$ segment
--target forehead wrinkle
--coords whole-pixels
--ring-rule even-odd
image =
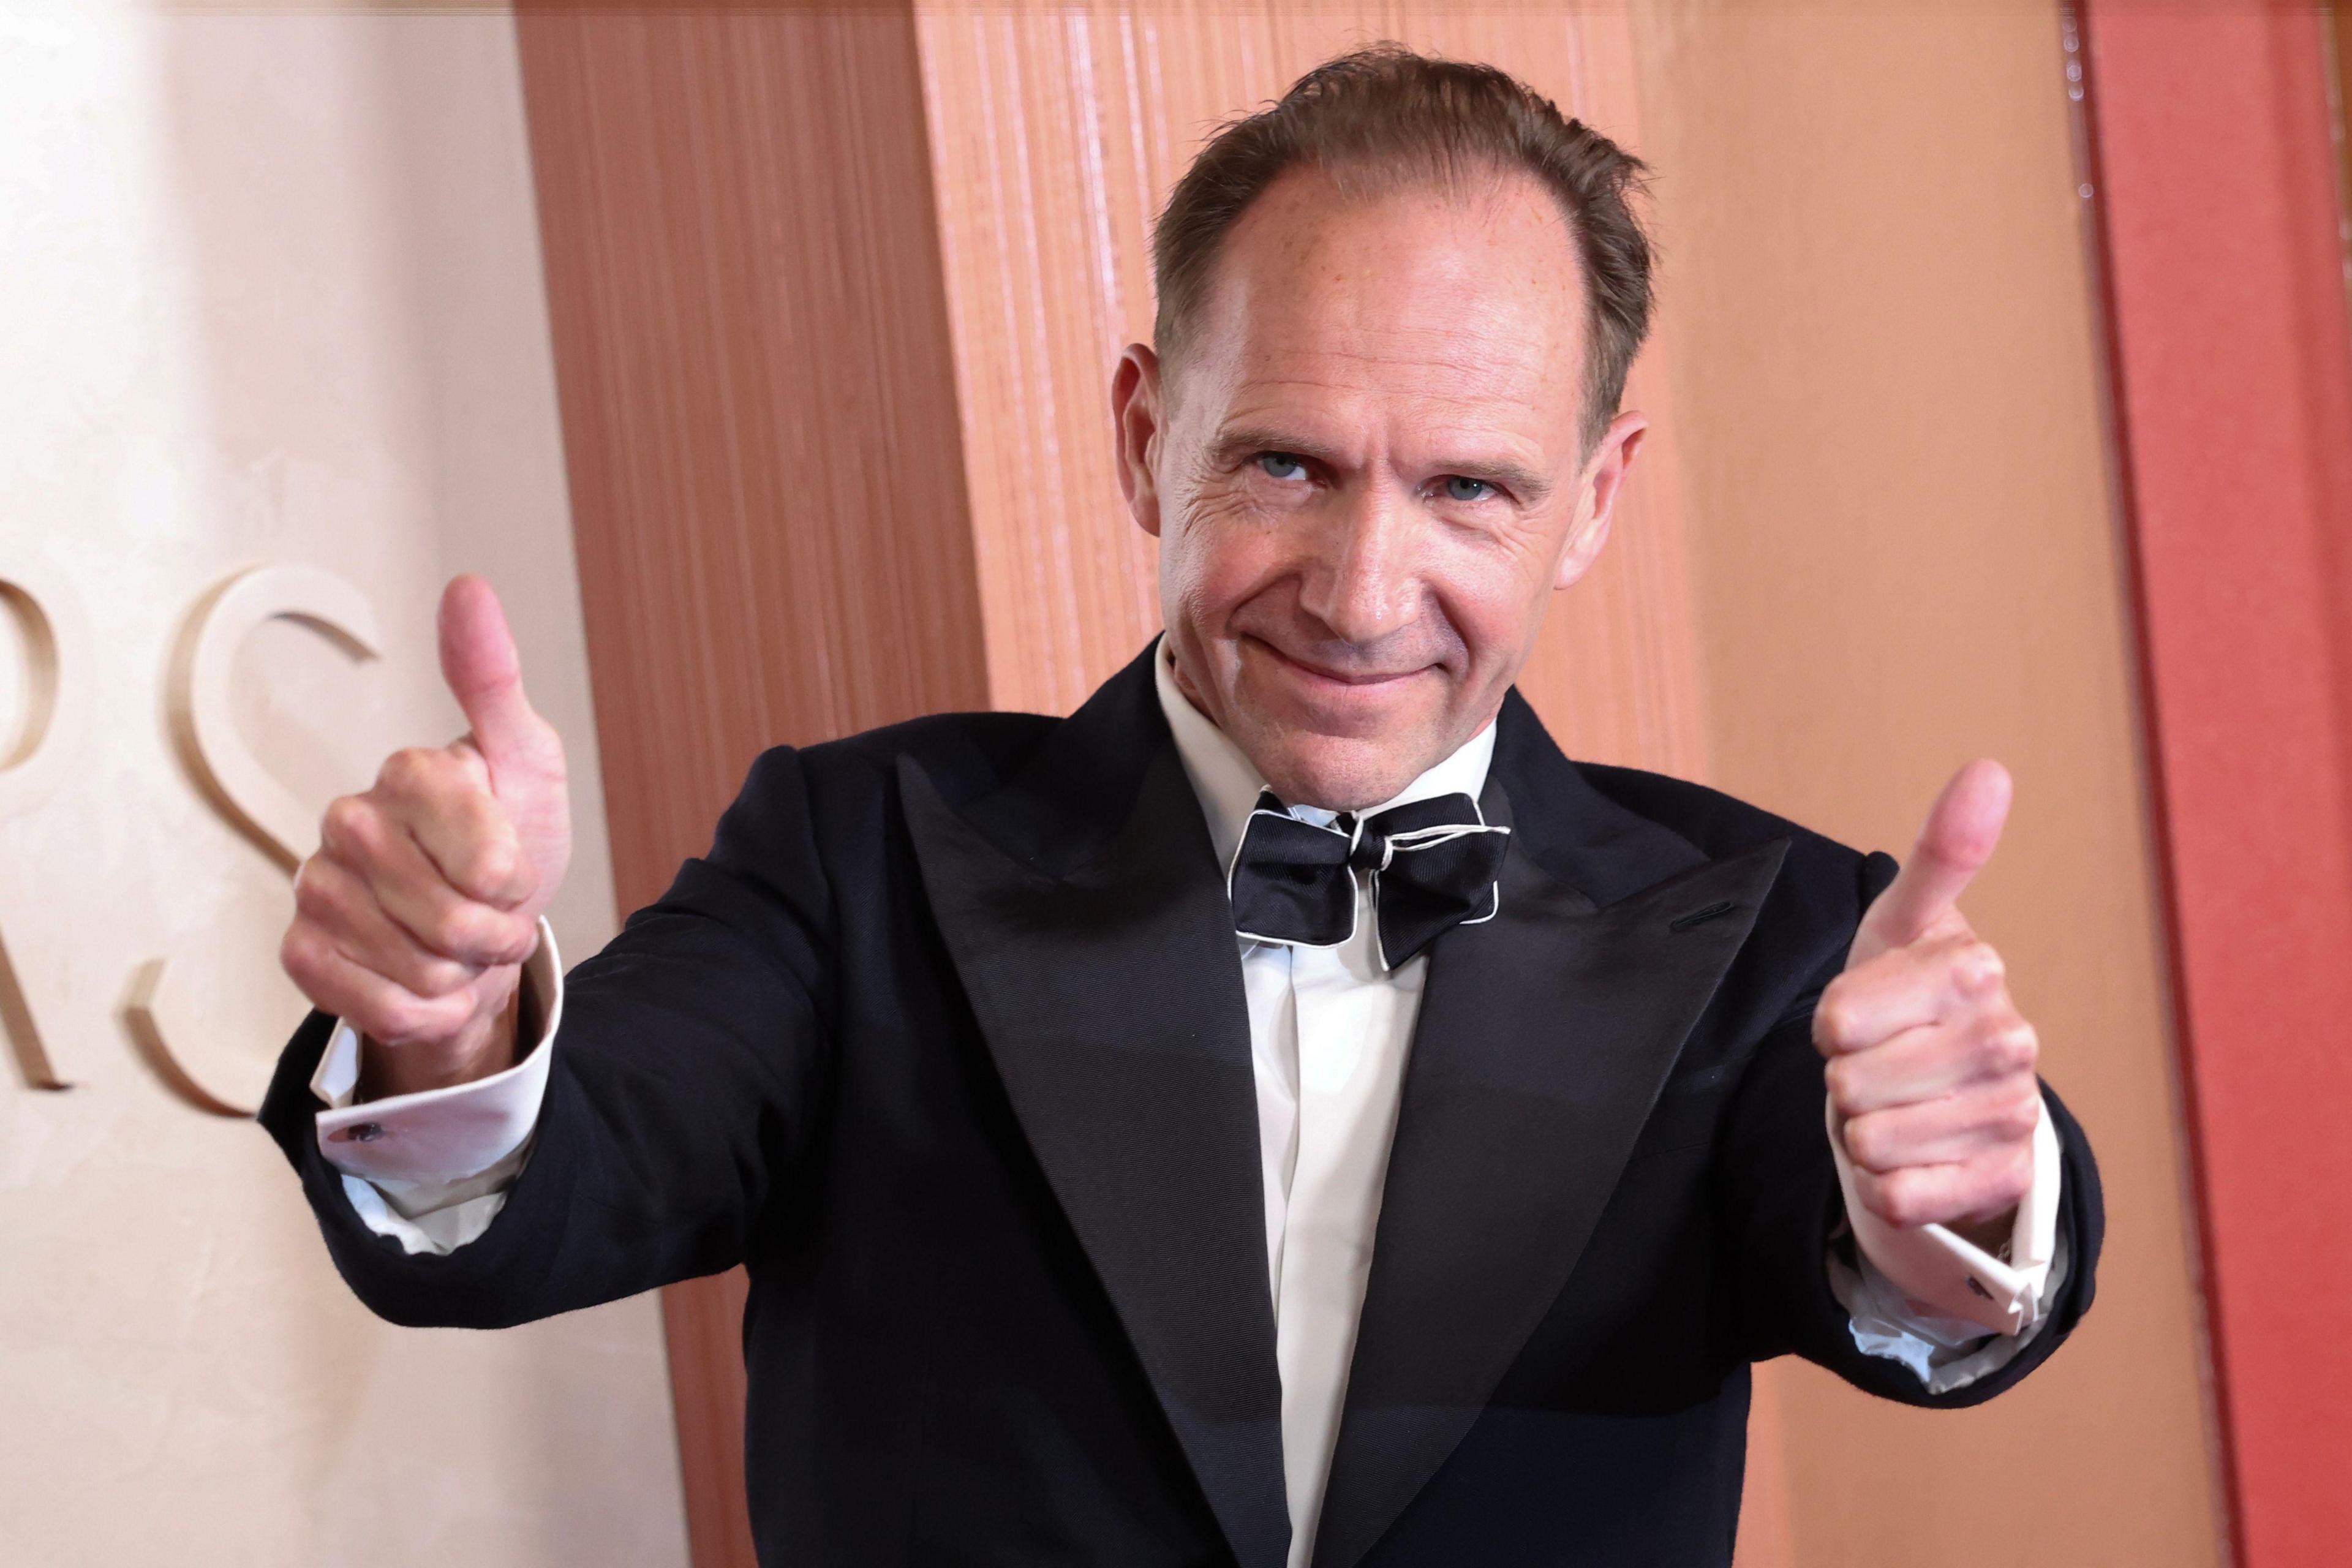
[[[1287,353],[1266,353],[1262,358],[1272,363],[1260,367],[1245,359],[1239,368],[1244,383],[1277,384],[1330,379],[1354,370],[1361,374],[1394,371],[1442,376],[1454,380],[1486,379],[1513,384],[1543,380],[1552,369],[1547,357],[1532,351],[1503,355],[1434,355],[1407,353],[1378,353],[1331,347]],[[1318,376],[1318,362],[1330,362],[1331,374]]]
[[[1312,388],[1338,393],[1379,393],[1394,397],[1431,397],[1438,402],[1507,402],[1514,407],[1523,404],[1524,396],[1518,388],[1495,388],[1491,390],[1443,390],[1433,388],[1399,388],[1395,385],[1369,385],[1350,381],[1293,374],[1289,376],[1243,376],[1233,398],[1237,404],[1259,388]]]
[[[1386,368],[1419,369],[1425,374],[1402,380],[1340,374],[1318,375],[1311,366],[1288,364],[1268,374],[1252,374],[1245,368],[1236,381],[1228,409],[1237,411],[1258,400],[1294,391],[1344,394],[1351,397],[1389,398],[1439,403],[1456,407],[1505,406],[1515,412],[1531,412],[1535,391],[1551,377],[1542,363],[1511,367],[1517,374],[1496,378],[1488,365],[1472,367],[1412,361],[1381,360],[1369,363]]]
[[[1520,397],[1557,378],[1559,354],[1540,331],[1508,331],[1472,323],[1447,327],[1383,327],[1360,342],[1318,342],[1313,332],[1252,333],[1234,364],[1242,384],[1312,384],[1318,379],[1376,389],[1386,380],[1382,372],[1404,372],[1410,382],[1424,384],[1433,378],[1457,384],[1493,383],[1495,396]]]
[[[1223,382],[1221,426],[1230,426],[1245,406],[1291,416],[1340,416],[1338,410],[1283,405],[1343,396],[1357,416],[1388,399],[1422,405],[1424,418],[1453,416],[1523,431],[1549,421],[1553,405],[1571,418],[1580,406],[1581,371],[1588,329],[1579,279],[1542,266],[1498,265],[1495,250],[1474,240],[1459,252],[1418,250],[1390,257],[1395,247],[1376,231],[1370,250],[1359,242],[1356,222],[1390,204],[1307,201],[1304,186],[1284,195],[1278,186],[1236,226],[1202,323],[1208,330],[1187,355],[1211,385]],[[1467,207],[1485,224],[1507,206],[1510,191],[1430,193],[1450,207]],[[1303,206],[1307,219],[1287,231],[1264,228],[1284,208]],[[1543,230],[1554,230],[1564,221],[1547,196],[1536,203]],[[1426,293],[1413,275],[1430,265]]]
[[[1256,308],[1243,314],[1244,341],[1254,343],[1295,337],[1337,337],[1341,340],[1318,352],[1379,361],[1466,358],[1476,354],[1531,357],[1558,333],[1546,330],[1553,312],[1526,309],[1524,297],[1499,301],[1499,309],[1478,310],[1425,322],[1399,318],[1394,312],[1372,316],[1367,309],[1345,309],[1355,302],[1328,297],[1315,301],[1307,311],[1293,313],[1265,308],[1280,301],[1251,301]],[[1368,320],[1323,320],[1333,315]]]

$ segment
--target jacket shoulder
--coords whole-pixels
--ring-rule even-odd
[[[1025,769],[1065,720],[1024,712],[955,712],[923,717],[870,730],[806,748],[799,752],[801,765],[814,793],[834,785],[872,790],[877,784],[893,788],[898,763],[902,756],[917,762],[951,804],[992,794]]]
[[[1737,797],[1693,782],[1633,768],[1578,763],[1578,769],[1591,787],[1622,808],[1672,832],[1712,860],[1738,855],[1776,840],[1787,841],[1785,858],[1757,928],[1762,945],[1786,961],[1816,966],[1835,958],[1838,963],[1864,908],[1895,875],[1895,862],[1884,853],[1862,851]]]
[[[1792,821],[1717,790],[1687,780],[1633,768],[1578,762],[1577,770],[1596,791],[1618,805],[1676,834],[1712,859],[1735,855],[1780,837],[1790,840],[1790,856],[1848,865],[1863,858],[1860,852]]]

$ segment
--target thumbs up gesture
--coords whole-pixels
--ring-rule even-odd
[[[1831,1101],[1864,1206],[1896,1226],[1942,1223],[1995,1251],[2032,1178],[2032,1134],[2041,1111],[2036,1035],[2011,1001],[2000,957],[1972,931],[1956,900],[1997,845],[2012,796],[2010,776],[1999,763],[1983,760],[1963,768],[1938,795],[1909,861],[1864,913],[1843,973],[1825,989],[1813,1019],[1813,1041],[1824,1056]]]
[[[469,1080],[509,1066],[514,1057],[513,1002],[522,963],[536,946],[536,924],[565,873],[571,844],[563,751],[559,737],[526,700],[514,643],[496,595],[479,577],[459,576],[446,587],[437,620],[442,673],[471,729],[446,748],[406,748],[389,756],[368,792],[334,800],[324,814],[320,849],[300,867],[295,881],[296,916],[280,947],[283,967],[317,1006],[347,1021],[364,1037],[362,1077],[371,1098]]]

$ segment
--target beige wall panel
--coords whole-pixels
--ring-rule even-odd
[[[2218,1560],[2191,1278],[2122,571],[2106,485],[2095,327],[2079,232],[2061,37],[2055,14],[1990,4],[1958,15],[1864,5],[1832,13],[1659,2],[1640,7],[1646,129],[1657,165],[1691,554],[1717,784],[1850,842],[1904,852],[1931,796],[1954,766],[1978,753],[2002,757],[2017,774],[2018,801],[2005,843],[1965,907],[2009,958],[2020,1000],[2042,1031],[2047,1076],[2086,1123],[2105,1174],[2109,1227],[2097,1306],[2075,1342],[2017,1393],[1975,1411],[1933,1415],[1864,1400],[1805,1368],[1783,1384],[1797,1561],[1958,1568],[2028,1553],[2038,1561],[2198,1565]]]
[[[1382,37],[1507,67],[1604,131],[1639,146],[1634,61],[1622,10],[1320,5],[1066,6],[943,4],[919,7],[927,110],[987,637],[991,695],[996,706],[1065,712],[1159,630],[1154,544],[1127,520],[1113,473],[1107,387],[1119,348],[1151,336],[1149,222],[1205,136],[1221,121],[1276,97],[1306,68],[1342,49]],[[1524,685],[1564,744],[1574,753],[1690,773],[1704,771],[1683,561],[1672,505],[1672,435],[1665,432],[1646,457],[1603,564],[1558,605]],[[1637,406],[1665,391],[1645,370],[1633,391]]]
[[[89,632],[58,696],[84,742],[47,800],[0,823],[0,941],[67,1092],[28,1087],[16,1016],[0,1091],[0,1560],[13,1568],[283,1568],[683,1563],[684,1536],[656,1313],[629,1302],[494,1336],[399,1330],[373,1319],[337,1278],[286,1161],[257,1126],[192,1106],[124,1017],[133,973],[167,958],[169,1047],[224,1096],[255,1094],[303,1005],[275,963],[290,902],[287,870],[201,793],[165,722],[173,651],[199,599],[233,572],[275,563],[331,570],[373,609],[381,657],[359,663],[311,629],[279,620],[257,626],[224,668],[227,739],[314,814],[331,795],[363,786],[391,747],[446,742],[463,727],[435,671],[432,605],[446,573],[486,570],[508,597],[537,700],[574,748],[579,854],[553,921],[572,952],[601,943],[614,921],[512,27],[501,16],[181,16],[64,0],[0,13],[0,576],[36,570],[45,607],[79,601]],[[0,617],[0,733],[25,738],[21,628]]]

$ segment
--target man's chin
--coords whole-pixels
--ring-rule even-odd
[[[1383,804],[1399,794],[1439,758],[1421,759],[1418,737],[1412,743],[1391,739],[1293,733],[1262,747],[1253,748],[1252,762],[1284,802],[1335,811],[1360,811]]]
[[[1433,704],[1443,705],[1445,677],[1436,667],[1422,668],[1384,679],[1340,678],[1290,658],[1268,643],[1246,638],[1237,696],[1269,722],[1318,735],[1370,741],[1409,733],[1427,723]]]

